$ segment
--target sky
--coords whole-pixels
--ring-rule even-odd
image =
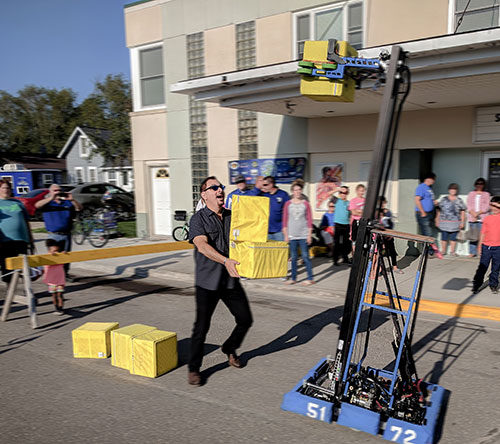
[[[95,80],[102,81],[107,74],[124,74],[125,79],[130,80],[129,52],[125,44],[124,17],[124,5],[132,3],[134,0],[0,0],[0,89],[15,95],[20,89],[29,84],[50,88],[72,88],[77,94],[77,103],[82,101],[93,91]]]

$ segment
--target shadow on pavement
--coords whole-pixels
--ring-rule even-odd
[[[251,359],[258,357],[271,354],[302,345],[307,343],[320,333],[322,329],[331,324],[335,324],[340,326],[341,318],[345,308],[341,305],[321,312],[296,324],[283,334],[270,342],[252,350],[244,352],[240,357],[245,366]],[[229,366],[227,362],[222,362],[203,371],[203,377],[206,380],[213,374]],[[374,317],[372,321],[372,330],[386,322],[388,318],[388,314]]]

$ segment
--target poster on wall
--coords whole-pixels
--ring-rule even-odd
[[[252,159],[246,160],[237,160],[228,162],[230,183],[233,184],[236,176],[240,175],[244,176],[248,184],[255,184],[256,176],[273,176],[278,184],[287,184],[291,183],[298,178],[303,178],[305,172],[306,158],[302,157],[295,157],[291,158]]]
[[[344,163],[316,163],[314,169],[315,196],[316,204],[315,209],[327,211],[328,202],[332,194],[342,183],[344,168]]]
[[[490,158],[488,166],[488,190],[492,196],[495,195],[500,195],[500,157],[498,158]]]

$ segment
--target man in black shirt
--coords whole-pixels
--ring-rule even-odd
[[[210,321],[219,300],[223,301],[235,318],[236,325],[232,333],[222,346],[222,352],[227,355],[229,365],[238,368],[243,367],[236,353],[252,323],[252,316],[247,298],[239,280],[239,276],[236,266],[240,264],[229,257],[229,245],[231,214],[229,210],[224,209],[224,186],[220,184],[216,177],[212,176],[204,180],[201,185],[201,196],[207,206],[194,214],[190,222],[189,239],[195,246],[195,253],[196,318],[192,332],[190,358],[188,368],[188,383],[192,385],[201,385],[200,369],[203,357],[204,342],[210,326]]]

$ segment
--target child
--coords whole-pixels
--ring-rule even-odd
[[[380,221],[385,228],[391,230],[395,227],[392,219],[393,216],[391,211],[387,207],[387,199],[383,196],[379,196],[379,205],[378,216]],[[398,268],[397,263],[397,252],[395,246],[395,242],[393,237],[386,236],[384,239],[385,247],[390,258],[393,268],[393,273],[404,274],[402,270]]]
[[[52,299],[55,309],[55,314],[62,315],[64,312],[63,307],[64,301],[63,297],[65,282],[65,273],[63,264],[57,264],[53,265],[48,265],[44,266],[44,281],[48,286],[48,290],[52,297]],[[61,246],[55,239],[46,239],[46,246],[49,254],[54,254],[61,252]]]
[[[335,204],[333,201],[329,201],[328,206],[328,212],[323,215],[320,226],[321,231],[321,235],[329,248],[328,257],[333,257],[333,246],[334,224],[335,226],[334,218]]]
[[[490,208],[491,214],[484,218],[479,240],[478,245],[478,252],[480,256],[480,262],[473,279],[473,293],[477,293],[482,285],[485,274],[489,266],[490,261],[492,262],[491,271],[489,278],[489,285],[491,290],[495,294],[499,292],[499,284],[498,280],[500,267],[500,196],[493,196],[490,201]]]

